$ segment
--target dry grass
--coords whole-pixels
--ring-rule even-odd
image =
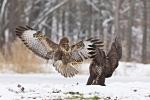
[[[3,65],[2,65],[5,61],[5,60],[1,52],[0,53],[0,69],[3,69]]]
[[[0,57],[1,63],[5,63],[6,65],[12,65],[11,68],[8,68],[15,71],[16,72],[21,73],[36,72],[41,72],[42,70],[40,66],[43,63],[40,63],[44,61],[43,60],[35,55],[34,53],[29,50],[28,49],[21,41],[22,40],[17,39],[13,44],[12,42],[11,49],[11,56],[4,57],[7,59],[3,59],[5,58],[0,54]],[[7,67],[9,66],[5,66]]]
[[[1,52],[0,53],[0,64],[5,62],[5,60]]]

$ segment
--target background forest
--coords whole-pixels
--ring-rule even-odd
[[[7,68],[11,68],[11,64],[23,66],[16,69],[22,71],[21,68],[25,66],[30,66],[41,63],[41,59],[35,56],[28,50],[26,48],[15,35],[15,31],[16,26],[21,25],[28,25],[38,30],[40,30],[44,33],[50,38],[55,41],[57,41],[64,36],[68,36],[71,40],[75,42],[90,37],[97,37],[104,41],[105,46],[105,50],[107,53],[109,49],[112,42],[116,36],[120,37],[122,42],[123,50],[123,55],[121,60],[127,62],[133,62],[150,63],[150,0],[0,0],[0,64],[7,64],[10,66]],[[37,68],[32,67],[33,70],[38,69]],[[31,70],[30,68],[26,70]]]

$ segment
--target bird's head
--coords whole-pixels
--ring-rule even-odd
[[[59,43],[59,44],[61,48],[64,52],[69,52],[70,48],[69,43],[69,39],[66,37],[65,37],[61,39]]]
[[[35,33],[34,32],[33,37],[40,39],[40,40],[45,38],[45,35],[41,32],[39,31]]]

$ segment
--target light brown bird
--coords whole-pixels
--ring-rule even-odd
[[[35,30],[28,26],[18,26],[15,31],[16,31],[16,35],[20,38],[29,49],[39,56],[45,59],[49,60],[49,59],[53,60],[53,65],[57,71],[63,75],[65,77],[72,77],[78,73],[78,71],[76,68],[76,66],[78,66],[82,63],[86,61],[91,60],[94,58],[96,50],[96,48],[100,48],[103,47],[103,41],[102,43],[99,39],[95,39],[91,38],[87,40],[83,41],[81,41],[73,45],[71,45],[68,38],[67,37],[63,37],[58,44],[54,42],[47,37],[42,32],[38,31]]]

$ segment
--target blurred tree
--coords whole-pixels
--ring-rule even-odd
[[[8,3],[8,1],[6,0],[1,0],[0,3],[0,49],[2,49],[3,45],[5,42],[5,34],[4,33],[6,25],[5,26],[6,21],[5,23],[6,10]]]
[[[147,13],[148,7],[147,9],[148,5],[147,7],[148,2],[147,1],[149,0],[143,0],[143,36],[142,49],[142,63],[147,63],[147,27],[148,29],[147,22]]]
[[[14,30],[16,26],[16,25],[20,25],[24,24],[25,20],[21,20],[23,19],[24,19],[24,1],[16,0],[6,1],[8,0],[3,0],[1,8],[0,17],[0,24],[1,26],[0,31],[1,35],[0,33],[1,37],[0,42],[1,49],[3,49],[2,51],[6,58],[7,58],[9,53],[9,55],[11,54],[10,51],[11,44],[15,39],[15,34]],[[18,20],[19,18],[20,20]]]
[[[134,19],[133,21],[134,17],[134,8],[135,0],[129,0],[129,8],[130,6],[129,14],[128,27],[128,32],[126,34],[126,50],[127,52],[126,57],[126,61],[131,61],[131,57],[132,43],[132,38],[131,40],[132,36],[132,31],[133,23]]]
[[[149,63],[150,61],[150,0],[147,0],[147,10],[148,14],[147,12],[148,16],[147,14],[148,18],[147,16],[148,20],[147,18],[148,22],[147,20],[148,24],[147,35],[148,35],[147,38],[148,36],[147,49],[147,63]]]
[[[4,54],[9,48],[15,39],[15,34],[14,30],[17,25],[23,25],[27,24],[36,29],[40,30],[53,40],[57,41],[62,36],[69,36],[72,41],[78,41],[86,38],[95,36],[100,38],[105,41],[106,49],[108,49],[110,44],[114,37],[114,35],[120,36],[123,42],[123,55],[122,60],[126,61],[130,61],[134,60],[137,61],[142,61],[144,64],[145,59],[149,59],[149,56],[145,57],[145,51],[148,55],[150,51],[148,47],[150,39],[149,40],[150,35],[148,33],[150,30],[150,23],[145,24],[141,25],[141,20],[145,23],[145,18],[149,21],[150,12],[148,7],[150,6],[150,0],[143,0],[145,1],[139,0],[0,0],[0,47]],[[143,39],[139,37],[143,32]],[[147,8],[144,7],[146,1]],[[147,16],[145,13],[145,8],[147,11]],[[148,40],[146,42],[145,36]],[[141,30],[142,25],[143,29]],[[143,47],[143,51],[141,51]],[[133,31],[134,28],[134,33]]]

